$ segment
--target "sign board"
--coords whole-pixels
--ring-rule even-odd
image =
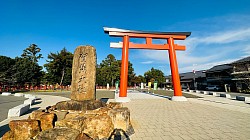
[[[116,89],[117,91],[119,87],[119,81],[116,81],[115,85]]]
[[[151,82],[148,82],[148,88],[151,89]]]
[[[145,84],[141,83],[141,89],[144,89],[144,85]]]
[[[157,90],[157,82],[154,82],[154,90]]]
[[[107,90],[109,90],[109,83],[107,83]]]

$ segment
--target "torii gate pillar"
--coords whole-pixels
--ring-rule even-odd
[[[127,96],[128,71],[128,56],[129,48],[132,49],[143,49],[164,50],[168,50],[169,52],[169,57],[171,69],[172,79],[173,84],[174,88],[174,95],[172,98],[173,101],[187,101],[187,100],[182,94],[178,69],[178,67],[175,50],[185,50],[185,46],[181,46],[176,44],[174,44],[174,39],[179,40],[183,40],[191,34],[190,32],[150,32],[136,31],[126,30],[114,28],[110,28],[104,27],[104,31],[110,35],[110,36],[114,36],[123,37],[123,43],[111,43],[111,47],[121,48],[122,46],[122,62],[121,67],[120,82],[120,90],[119,97],[115,100],[118,102],[129,102],[130,100]],[[146,44],[135,44],[129,41],[130,37],[137,38],[145,38],[146,40]],[[154,44],[152,43],[152,39],[167,39],[168,44]]]
[[[125,98],[126,96],[127,98],[127,91],[128,75],[128,60],[129,44],[129,36],[124,36],[123,39],[122,57],[121,69],[120,74],[120,92],[119,97]]]

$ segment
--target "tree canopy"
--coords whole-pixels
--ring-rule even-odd
[[[42,50],[35,44],[31,44],[29,47],[24,50],[23,49],[23,54],[21,55],[23,58],[27,58],[32,61],[32,62],[37,63],[40,58],[44,58],[42,56],[42,54],[37,54]]]
[[[66,48],[63,48],[60,52],[52,53],[51,52],[48,56],[47,64],[44,65],[45,69],[46,67],[47,72],[45,77],[48,83],[52,84],[56,84],[57,83],[60,85],[70,85],[71,83],[72,75],[72,71],[73,55],[72,53],[66,50]]]
[[[97,84],[102,86],[106,86],[107,83],[110,83],[112,87],[113,85],[114,87],[114,83],[120,79],[120,74],[121,62],[120,60],[116,60],[115,56],[111,54],[110,54],[98,65],[97,66],[97,76],[96,74],[97,79],[96,82]],[[128,75],[128,81],[129,81],[128,85],[131,85],[131,79],[135,76],[133,66],[132,68],[132,63],[129,62]]]
[[[12,67],[11,71],[12,75],[12,80],[18,85],[19,85],[23,86],[25,83],[31,85],[39,85],[42,77],[42,71],[41,73],[42,67],[26,58],[15,57],[15,63]]]
[[[165,82],[164,73],[160,70],[152,68],[150,68],[152,69],[144,73],[144,76],[146,80],[146,82],[153,82],[157,81],[158,83],[158,85],[160,85]]]
[[[3,83],[10,83],[12,81],[11,78],[11,74],[10,72],[13,65],[15,64],[15,60],[9,57],[5,56],[0,56],[0,67],[1,65],[0,70],[0,82]]]
[[[2,65],[5,65],[5,67],[2,67],[0,73],[0,81],[5,84],[10,85],[14,85],[23,86],[26,84],[32,85],[36,85],[40,84],[40,81],[42,77],[42,71],[41,73],[42,67],[26,58],[17,57],[14,59],[8,58],[10,57],[1,56],[0,59],[4,61],[0,61]]]

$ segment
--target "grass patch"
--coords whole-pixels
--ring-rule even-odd
[[[174,92],[173,91],[163,90],[151,90],[153,89],[149,90],[150,93],[154,93],[153,92],[156,94],[167,96],[171,97],[174,96]],[[182,92],[183,96],[187,98],[202,98],[198,96],[197,96]],[[149,91],[146,89],[141,89],[143,90],[139,89],[138,91],[143,92],[147,92]]]

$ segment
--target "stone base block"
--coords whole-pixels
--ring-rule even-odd
[[[229,94],[226,94],[226,98],[231,99],[236,99],[236,96],[233,96]]]
[[[94,139],[108,139],[110,135],[111,135],[114,130],[114,125],[113,125],[111,117],[106,114],[103,114],[94,116],[90,117],[87,117],[85,121],[84,122],[85,126],[83,132],[89,136]]]
[[[245,97],[245,103],[246,103],[250,104],[250,97]]]
[[[3,92],[2,95],[5,96],[10,96],[12,94],[9,92]]]
[[[187,101],[187,98],[183,96],[174,96],[170,99],[173,101]]]
[[[15,93],[14,96],[21,97],[23,97],[23,93]]]
[[[119,108],[110,110],[108,113],[108,114],[111,118],[114,125],[114,128],[117,129],[121,129],[126,132],[129,128],[130,122],[130,112],[128,108],[126,107],[122,107],[124,108]]]
[[[118,102],[130,102],[130,98],[126,97],[116,97],[115,101]]]
[[[52,128],[54,129],[49,129],[45,131],[40,132],[36,137],[36,140],[60,140],[58,139],[63,140],[76,140],[78,135],[79,135],[80,132],[79,131],[75,129],[65,128]]]
[[[14,136],[13,140],[30,140],[34,138],[40,131],[39,121],[35,120],[32,120],[26,119],[24,120],[13,120],[9,122],[9,125],[10,129],[13,133],[13,138]]]
[[[19,117],[20,116],[29,110],[30,106],[29,104],[22,104],[13,108],[9,109],[8,113],[8,117]]]
[[[29,104],[30,106],[34,104],[35,103],[35,99],[30,99],[30,98],[26,100],[25,99],[24,104]]]
[[[212,95],[218,97],[216,96],[220,96],[220,94],[216,92],[212,92]]]
[[[205,95],[208,95],[210,93],[207,91],[203,91],[204,96]]]
[[[73,110],[80,111],[93,110],[101,107],[105,107],[107,105],[103,102],[98,100],[88,100],[82,101],[68,100],[70,101],[66,101],[58,102],[55,107],[58,110]]]

